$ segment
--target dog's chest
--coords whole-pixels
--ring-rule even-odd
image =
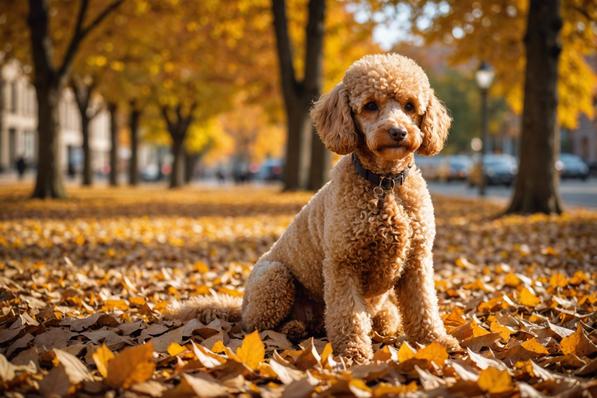
[[[360,277],[362,291],[365,296],[373,296],[381,294],[391,289],[402,271],[409,248],[412,235],[412,216],[408,214],[400,199],[392,194],[387,194],[381,203],[374,198],[368,201],[364,211],[358,221],[359,225],[355,225],[355,229],[365,232],[361,234],[355,234],[360,238],[358,256],[358,270]]]

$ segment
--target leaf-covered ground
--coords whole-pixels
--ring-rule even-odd
[[[190,189],[171,193],[158,188],[71,190],[71,200],[46,202],[25,200],[27,189],[16,186],[0,188],[0,393],[9,396],[62,396],[70,394],[85,396],[218,396],[235,395],[277,397],[324,396],[394,396],[400,394],[431,396],[597,396],[597,339],[595,310],[597,306],[597,212],[572,211],[561,217],[534,216],[493,219],[500,207],[469,200],[435,197],[438,232],[435,248],[436,282],[447,330],[460,341],[464,351],[448,354],[441,345],[411,346],[400,336],[388,340],[375,335],[375,361],[347,369],[324,339],[309,339],[296,347],[276,331],[245,334],[238,325],[218,320],[206,326],[195,320],[183,323],[159,319],[169,301],[216,291],[240,296],[253,262],[273,243],[310,195],[306,194],[280,194],[270,189]]]

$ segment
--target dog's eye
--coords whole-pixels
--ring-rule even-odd
[[[412,102],[408,102],[404,105],[404,109],[408,112],[411,112],[415,110],[415,107],[413,103]]]
[[[367,111],[376,111],[379,109],[377,104],[375,102],[371,101],[364,105],[363,109]]]

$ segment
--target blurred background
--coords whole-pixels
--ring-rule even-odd
[[[21,178],[34,184],[34,197],[63,197],[69,185],[163,184],[175,189],[186,184],[278,184],[286,190],[317,189],[327,181],[329,169],[336,159],[325,150],[313,130],[307,114],[312,101],[339,82],[347,66],[365,54],[394,51],[414,58],[427,72],[437,94],[446,104],[455,120],[446,147],[440,156],[416,160],[434,192],[457,195],[510,196],[521,168],[533,169],[538,163],[560,181],[551,183],[567,203],[597,207],[596,45],[596,7],[594,1],[572,0],[550,2],[551,11],[537,1],[519,0],[474,1],[470,0],[423,1],[227,0],[36,0],[22,1],[0,0],[0,181],[9,182]],[[527,94],[527,114],[542,95],[525,86],[525,79],[551,68],[537,56],[536,63],[527,62],[527,54],[533,53],[533,31],[545,29],[529,15],[553,11],[561,25],[555,28],[555,40],[544,53],[555,58],[557,74],[536,84],[557,87],[555,114],[543,113],[523,124]],[[537,158],[519,163],[522,135],[545,136],[555,157],[545,156],[537,149]],[[525,141],[527,146],[541,147],[540,141]],[[551,123],[547,131],[542,124],[544,119]],[[536,173],[523,178],[542,178]]]

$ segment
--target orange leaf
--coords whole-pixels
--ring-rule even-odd
[[[432,342],[432,343],[416,352],[415,358],[420,359],[426,359],[435,363],[441,367],[447,359],[448,355],[446,348],[441,344],[437,342]]]
[[[532,291],[525,287],[521,291],[519,297],[519,303],[526,306],[533,307],[537,306],[541,301],[540,300]]]
[[[572,334],[566,337],[561,340],[560,345],[562,352],[567,355],[570,354],[574,354],[580,356],[588,356],[592,354],[597,351],[597,346],[590,341],[585,334],[583,330],[579,323],[576,331]]]
[[[477,382],[480,388],[490,393],[502,393],[506,392],[511,391],[513,387],[512,380],[507,370],[500,370],[492,367],[488,367],[480,372],[478,381]]]
[[[107,377],[108,371],[108,365],[109,361],[115,357],[114,353],[103,343],[92,355],[94,361],[99,372],[104,378]]]
[[[264,359],[265,354],[265,350],[264,345],[261,339],[258,331],[254,331],[243,339],[241,346],[237,349],[236,354],[238,358],[244,364],[248,367],[255,370]]]
[[[532,338],[530,339],[525,341],[521,343],[521,346],[527,350],[538,354],[549,354],[549,352],[536,338]]]
[[[404,362],[410,359],[415,357],[416,352],[407,342],[403,342],[398,352],[398,359],[400,363]]]
[[[150,343],[127,348],[121,352],[114,358],[108,362],[107,375],[106,382],[111,386],[117,388],[128,388],[134,384],[143,382],[151,377],[155,368],[155,364],[153,360],[153,345]]]

